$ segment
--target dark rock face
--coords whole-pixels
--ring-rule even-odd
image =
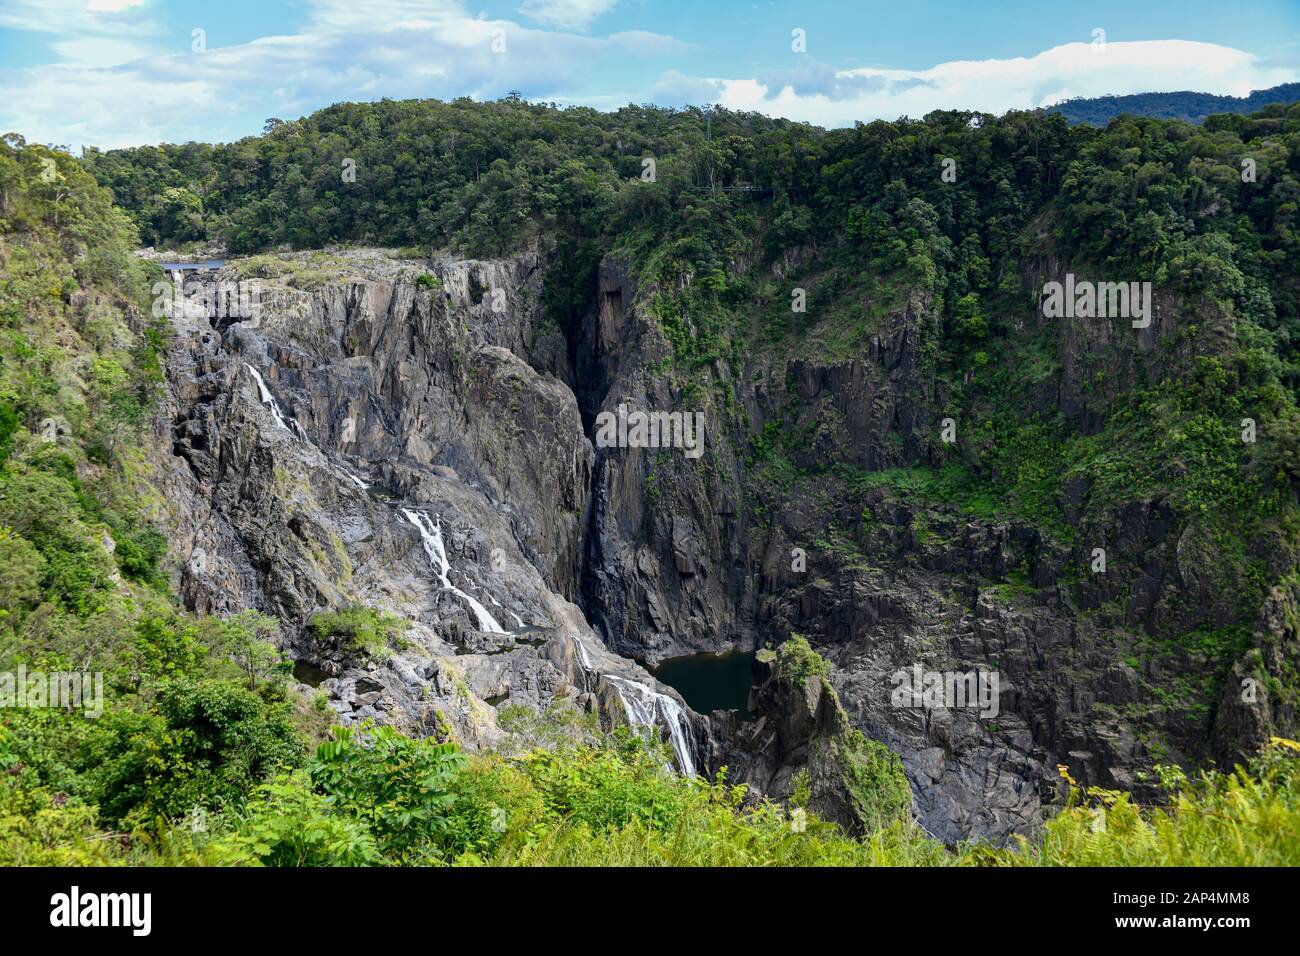
[[[748,465],[769,421],[811,436],[795,466],[811,470],[833,460],[871,471],[939,460],[945,398],[925,373],[924,344],[937,320],[922,299],[889,316],[856,357],[712,362],[713,391],[684,391],[665,370],[672,354],[626,264],[607,258],[596,275],[589,313],[571,329],[556,329],[539,306],[548,260],[537,253],[494,262],[431,261],[441,287],[424,288],[394,260],[359,255],[345,273],[299,289],[292,279],[264,281],[259,319],[221,324],[180,316],[168,364],[171,392],[162,440],[181,591],[190,607],[219,612],[255,606],[278,616],[293,654],[335,675],[322,686],[345,719],[376,717],[425,733],[443,733],[442,719],[469,745],[493,745],[496,705],[564,700],[599,710],[607,723],[636,718],[616,678],[654,684],[636,664],[702,651],[751,650],[802,633],[829,661],[836,708],[758,677],[752,725],[731,714],[689,715],[689,747],[708,770],[726,765],[756,793],[784,799],[802,768],[814,776],[813,808],[852,826],[851,799],[811,742],[845,722],[898,753],[911,783],[916,818],[939,839],[1003,839],[1035,829],[1059,787],[1058,763],[1085,785],[1143,789],[1136,771],[1155,763],[1238,759],[1296,716],[1265,690],[1250,703],[1239,698],[1241,680],[1295,667],[1297,595],[1277,591],[1215,709],[1169,709],[1152,704],[1156,678],[1207,680],[1212,666],[1185,654],[1137,657],[1143,635],[1204,618],[1234,619],[1198,528],[1179,525],[1167,501],[1131,499],[1060,545],[1030,526],[968,517],[834,477],[809,479],[796,497]],[[1041,397],[1087,431],[1117,394],[1087,387],[1101,369],[1118,390],[1146,375],[1177,310],[1157,300],[1152,328],[1130,349],[1096,326],[1066,325],[1059,334],[1061,375]],[[358,660],[312,645],[303,628],[316,609],[362,603],[411,618],[410,647],[381,662]],[[598,447],[595,421],[620,409],[704,413],[704,452],[693,459],[680,447]],[[899,704],[899,674],[918,666],[945,674],[997,675],[993,700]],[[405,506],[437,520],[455,591],[443,586]],[[1065,481],[1061,508],[1081,522],[1092,492],[1084,480]],[[247,362],[307,436],[277,425]],[[473,596],[508,634],[486,629],[464,595]],[[1088,572],[1096,546],[1108,549],[1108,573]]]
[[[1298,722],[1294,700],[1281,692],[1282,684],[1275,679],[1278,675],[1294,674],[1300,663],[1300,595],[1295,588],[1287,589],[1278,587],[1271,590],[1262,610],[1255,646],[1236,662],[1224,686],[1223,695],[1216,714],[1212,742],[1216,759],[1221,766],[1232,766],[1261,749],[1280,728],[1295,728]]]
[[[719,361],[711,375],[733,398],[675,392],[663,369],[670,350],[655,325],[627,305],[640,300],[623,266],[606,261],[599,277],[599,303],[586,327],[600,330],[599,347],[584,339],[577,366],[605,378],[583,385],[606,412],[618,407],[705,410],[708,422],[707,453],[694,468],[675,449],[597,449],[582,603],[593,626],[616,652],[650,662],[704,650],[750,649],[801,632],[833,663],[830,679],[854,725],[899,753],[912,783],[917,819],[947,842],[975,836],[998,841],[1036,828],[1061,787],[1061,763],[1083,784],[1147,791],[1138,772],[1158,763],[1236,760],[1296,717],[1270,700],[1252,705],[1165,707],[1154,689],[1159,682],[1212,687],[1225,663],[1181,651],[1139,655],[1150,635],[1191,630],[1207,617],[1224,625],[1241,615],[1231,588],[1224,587],[1203,528],[1179,522],[1168,501],[1136,497],[1084,521],[1091,491],[1085,479],[1064,481],[1062,509],[1078,528],[1072,545],[1049,540],[1034,526],[970,518],[874,490],[853,494],[840,479],[804,479],[798,496],[754,478],[745,461],[768,421],[807,437],[792,463],[813,473],[832,461],[874,470],[938,461],[946,398],[925,373],[924,345],[937,320],[923,298],[888,316],[856,357],[824,359],[795,356],[776,366],[755,354],[737,370]],[[1037,398],[1088,434],[1128,391],[1165,373],[1185,346],[1171,343],[1187,304],[1155,297],[1150,327],[1125,336],[1116,324],[1064,319],[1050,332],[1058,337],[1060,369]],[[756,738],[732,716],[713,715],[710,734],[711,765],[740,769],[755,791],[784,798],[794,772],[808,765],[798,734],[770,732],[800,703],[758,696],[753,705],[769,730]],[[997,675],[997,708],[898,706],[893,699],[897,674],[919,664],[931,672]],[[1231,334],[1222,315],[1201,319],[1210,338]],[[1045,261],[1032,281],[1063,275],[1063,266]],[[1097,546],[1107,550],[1107,572],[1090,569]],[[1285,674],[1284,661],[1264,655],[1267,674]],[[1042,312],[1026,307],[1025,326],[1042,327]],[[978,462],[978,443],[962,443],[961,454]],[[1295,653],[1295,634],[1280,641]]]
[[[834,663],[831,679],[853,724],[899,753],[913,784],[917,817],[933,834],[950,841],[976,835],[999,840],[1040,823],[1042,799],[1054,794],[1057,758],[1050,743],[1080,703],[1056,685],[1058,660],[1046,661],[1042,645],[1060,645],[1059,659],[1073,655],[1070,628],[1045,611],[1041,646],[1031,623],[978,599],[977,577],[1000,577],[1027,557],[1061,564],[1066,556],[1047,554],[1026,529],[975,525],[946,528],[956,547],[924,548],[915,540],[909,508],[880,498],[876,517],[881,528],[874,558],[889,569],[864,573],[831,549],[817,546],[828,525],[848,516],[807,500],[763,501],[747,482],[742,455],[747,435],[725,410],[709,405],[708,469],[681,468],[680,450],[598,449],[584,600],[590,621],[613,651],[651,661],[703,650],[747,649],[801,631]],[[896,316],[863,357],[827,367],[797,359],[785,368],[747,369],[735,383],[737,402],[746,410],[754,432],[794,395],[818,430],[812,448],[835,446],[835,456],[875,470],[926,457],[937,433],[920,372],[919,347],[927,315],[919,308]],[[817,721],[818,702],[760,693],[752,703],[759,720],[749,727],[715,714],[710,742],[712,767],[726,765],[757,793],[786,797],[795,772],[809,766],[810,730],[786,725],[793,720]],[[890,704],[892,674],[919,661],[947,670],[986,666],[995,659],[1002,666],[1008,710],[994,723],[966,710],[900,710]],[[642,319],[630,324],[602,404],[606,411],[625,401],[639,408],[681,408],[681,399],[645,367],[663,358],[663,347]],[[1044,686],[1031,698],[1020,689],[1035,670]],[[843,818],[829,792],[820,796],[820,809]],[[792,571],[794,548],[807,551],[807,569]],[[939,577],[954,578],[951,594],[935,593]],[[1085,732],[1078,746],[1092,753],[1098,747]],[[824,497],[833,502],[839,491],[828,483]],[[648,481],[659,491],[653,501],[644,492]],[[616,269],[600,276],[604,292]],[[1013,677],[1005,672],[1013,661],[1021,665]]]
[[[511,703],[543,708],[558,698],[590,709],[610,674],[654,687],[645,671],[605,650],[571,600],[578,587],[593,456],[572,392],[552,371],[568,374],[564,344],[536,335],[539,262],[527,256],[499,262],[440,261],[431,265],[443,287],[423,288],[389,259],[361,257],[342,275],[304,292],[281,280],[259,280],[260,315],[243,321],[211,322],[204,314],[173,316],[177,333],[168,356],[169,394],[159,444],[181,594],[191,608],[221,613],[256,607],[280,619],[289,652],[330,676],[320,685],[345,721],[374,717],[418,733],[454,733],[470,746],[490,746],[498,736],[495,706]],[[314,637],[306,626],[314,612],[351,604],[397,613],[411,621],[404,646],[378,661]],[[425,516],[440,536],[434,552],[407,511]],[[604,708],[606,723],[627,720],[622,706]],[[433,563],[446,558],[447,586]],[[234,281],[230,269],[205,281]],[[540,370],[519,357],[537,352]]]

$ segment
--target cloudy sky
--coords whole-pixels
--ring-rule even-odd
[[[709,102],[832,126],[958,107],[992,112],[1046,105],[1071,96],[1187,89],[1236,95],[1300,79],[1300,0],[1091,0],[855,0],[786,2],[742,0],[12,0],[0,0],[0,132],[17,131],[31,140],[72,147],[232,139],[259,132],[266,117],[295,118],[337,101],[416,97],[492,99],[517,90],[529,99],[612,108],[632,102],[676,106]]]

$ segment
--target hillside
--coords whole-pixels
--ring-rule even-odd
[[[1244,98],[1186,91],[1163,93],[1148,93],[1071,99],[1048,108],[1047,112],[1060,113],[1072,124],[1085,123],[1102,127],[1121,115],[1177,120],[1199,124],[1214,114],[1250,114],[1272,104],[1285,105],[1300,101],[1300,83],[1289,83],[1266,89],[1253,91]]]

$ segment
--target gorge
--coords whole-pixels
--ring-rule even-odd
[[[66,714],[0,714],[0,746],[19,858],[371,864],[562,861],[962,862],[1111,859],[1105,820],[1141,813],[1144,852],[1287,857],[1290,837],[1264,825],[1291,797],[1300,643],[1300,412],[1296,405],[1296,106],[1187,124],[1129,117],[1097,131],[1036,110],[980,120],[961,110],[834,131],[723,110],[565,110],[506,99],[495,103],[416,101],[342,104],[233,144],[146,147],[73,157],[11,138],[0,143],[0,636],[16,667],[104,671],[104,720],[83,726]],[[1181,844],[1159,826],[1205,826],[1242,787],[1259,799],[1250,831]],[[1050,302],[1079,275],[1109,291],[1141,289],[1139,317]],[[358,157],[356,182],[336,182],[340,142]],[[218,817],[211,840],[183,829],[194,812]],[[1261,157],[1251,182],[1236,175],[1243,150]],[[1211,811],[1179,815],[1192,786]],[[658,156],[658,181],[638,177],[645,154]],[[47,817],[76,832],[46,841]]]
[[[920,509],[880,488],[868,496],[872,569],[862,568],[814,531],[844,519],[841,486],[825,482],[828,505],[779,511],[745,475],[742,413],[758,424],[794,400],[859,417],[855,402],[875,409],[850,436],[849,454],[891,463],[876,436],[901,414],[917,422],[910,438],[925,446],[916,332],[925,308],[895,314],[870,348],[877,361],[744,367],[732,375],[736,408],[711,407],[705,472],[670,471],[676,453],[637,444],[597,448],[575,393],[582,390],[591,407],[673,408],[677,398],[646,369],[664,355],[623,263],[607,258],[574,341],[564,341],[540,307],[549,263],[544,252],[497,260],[401,260],[377,249],[240,258],[190,281],[256,283],[261,307],[255,322],[182,317],[169,359],[173,502],[197,503],[172,515],[187,603],[201,609],[256,607],[283,621],[294,658],[337,674],[321,685],[344,722],[373,718],[429,733],[434,708],[450,719],[458,739],[491,747],[496,706],[521,703],[544,710],[556,697],[599,713],[605,725],[653,726],[671,745],[682,773],[725,766],[758,795],[783,796],[820,729],[797,726],[798,705],[755,692],[755,724],[693,712],[631,659],[657,666],[695,653],[749,652],[805,631],[832,662],[831,678],[854,725],[903,757],[922,827],[949,842],[1033,833],[1055,792],[1058,763],[1102,786],[1141,787],[1130,771],[1150,753],[1149,723],[1118,719],[1114,708],[1135,702],[1141,677],[1061,598],[1026,602],[998,585],[1022,566],[1038,582],[1069,559],[1031,528]],[[918,661],[958,669],[995,667],[1002,675],[997,709],[909,709],[892,706],[893,673]],[[382,664],[317,646],[306,627],[314,611],[356,603],[408,618],[407,646]],[[1213,746],[1189,726],[1161,736],[1169,747]],[[915,531],[918,514],[951,544],[940,552]],[[1134,547],[1156,552],[1169,531],[1158,523]],[[791,571],[797,546],[810,552],[807,572]],[[829,797],[817,810],[852,826]],[[590,370],[580,389],[572,368]],[[771,519],[754,520],[761,501]]]

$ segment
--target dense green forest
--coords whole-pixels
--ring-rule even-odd
[[[1059,255],[1140,269],[1228,299],[1241,313],[1278,335],[1287,354],[1293,331],[1277,318],[1296,315],[1296,257],[1296,107],[1271,106],[1251,117],[1218,115],[1201,127],[1125,117],[1104,131],[1070,127],[1058,114],[1011,113],[971,129],[968,113],[951,112],[830,131],[752,114],[630,107],[611,113],[549,107],[508,99],[491,103],[416,101],[340,104],[294,122],[268,121],[266,135],[223,145],[190,144],[105,152],[87,150],[85,165],[135,221],[146,245],[169,246],[209,238],[240,254],[274,247],[315,248],[338,242],[446,248],[481,257],[510,251],[541,235],[568,247],[592,242],[655,243],[662,254],[703,277],[722,273],[761,222],[764,252],[810,243],[840,268],[880,274],[903,267],[928,277],[949,302],[997,288],[1033,244],[1023,227],[1049,208]],[[946,157],[956,161],[955,183],[940,178]],[[654,160],[655,189],[642,188],[648,160]],[[1242,160],[1255,161],[1253,181],[1243,181]],[[771,193],[726,191],[755,186]]]
[[[630,108],[611,113],[537,106],[512,98],[492,103],[411,101],[339,105],[235,143],[88,152],[83,160],[6,136],[0,157],[0,668],[102,669],[108,709],[97,721],[50,708],[0,710],[0,863],[483,864],[1278,864],[1300,860],[1300,777],[1295,744],[1279,739],[1248,768],[1191,778],[1163,769],[1164,805],[1140,807],[1120,792],[1075,787],[1039,840],[1003,850],[939,845],[900,815],[869,834],[849,835],[805,812],[798,792],[785,805],[745,803],[741,788],[671,775],[656,742],[601,731],[573,713],[507,715],[512,748],[495,755],[461,753],[453,741],[331,729],[325,701],[292,692],[271,619],[252,612],[217,619],[181,611],[164,568],[165,539],[150,526],[148,423],[161,381],[159,358],[168,332],[147,314],[152,267],[130,255],[133,248],[218,241],[234,253],[357,242],[496,256],[537,241],[557,257],[547,305],[561,324],[583,311],[591,273],[607,251],[626,255],[656,297],[650,311],[675,350],[671,374],[686,387],[744,351],[855,348],[873,327],[862,301],[924,301],[937,318],[930,355],[951,404],[981,428],[970,455],[851,478],[953,501],[976,514],[1011,514],[1067,538],[1080,524],[1061,515],[1056,493],[1067,474],[1087,474],[1098,486],[1097,509],[1141,486],[1166,488],[1180,514],[1213,529],[1224,589],[1248,616],[1274,581],[1295,576],[1300,547],[1300,416],[1295,408],[1300,356],[1300,105],[1209,118],[1204,125],[1127,117],[1097,130],[1049,113],[1015,113],[974,126],[958,111],[833,131],[746,114]],[[1049,257],[1126,278],[1150,278],[1206,316],[1232,316],[1234,336],[1188,334],[1176,362],[1123,401],[1098,382],[1096,427],[1088,431],[1035,407],[1035,387],[1052,368],[1051,346],[1021,334],[1013,318],[1032,301],[1023,266]],[[759,467],[798,469],[799,438],[777,430],[754,440]],[[1228,661],[1238,631],[1228,628],[1195,636]],[[803,254],[781,279],[739,261],[777,262],[795,249]],[[1234,438],[1243,414],[1259,420],[1262,440],[1248,447]],[[791,314],[790,288],[799,284],[825,308]],[[956,181],[943,179],[944,159],[955,159]]]

